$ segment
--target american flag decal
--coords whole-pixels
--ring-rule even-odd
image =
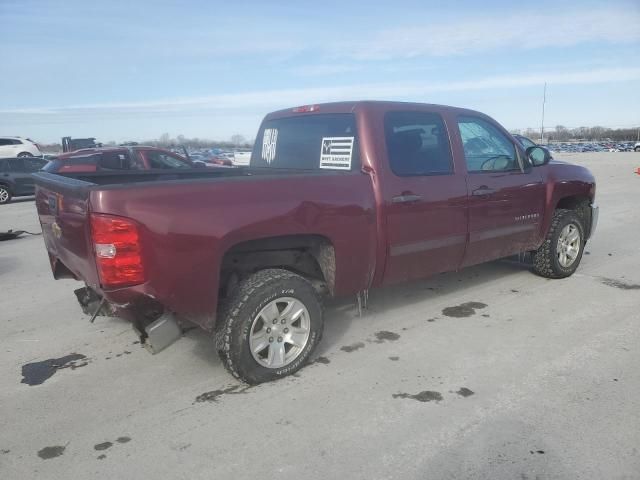
[[[322,142],[320,160],[320,168],[327,169],[351,170],[351,161],[354,139],[354,137],[323,137]]]
[[[278,129],[265,129],[263,136],[262,153],[261,155],[263,160],[265,160],[269,165],[275,158],[278,133]]]

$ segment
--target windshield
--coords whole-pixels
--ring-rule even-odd
[[[349,171],[359,166],[359,160],[355,119],[352,114],[314,114],[282,118],[265,121],[260,129],[249,164],[254,167],[280,168],[314,170],[340,170]]]

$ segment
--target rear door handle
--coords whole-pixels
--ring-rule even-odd
[[[402,194],[404,195],[394,196],[392,199],[392,203],[398,204],[399,203],[407,203],[416,202],[420,200],[421,200],[422,196],[421,195],[413,194]]]
[[[472,196],[485,196],[490,195],[497,192],[496,191],[496,190],[489,188],[485,186],[483,186],[476,189],[472,191]]]

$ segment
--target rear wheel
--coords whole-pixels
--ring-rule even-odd
[[[585,242],[584,227],[581,219],[574,210],[557,209],[554,213],[546,239],[542,245],[533,255],[534,270],[540,275],[549,278],[564,278],[573,274],[581,261]]]
[[[2,185],[0,185],[0,204],[4,204],[8,203],[11,199],[12,197],[11,193],[6,186]]]
[[[18,154],[17,157],[33,157],[33,155],[31,153],[27,152],[22,152]]]
[[[301,276],[282,269],[267,269],[253,275],[240,283],[224,308],[215,336],[217,351],[226,368],[236,377],[250,384],[256,384],[276,379],[292,374],[304,365],[320,340],[323,328],[323,315],[321,301],[311,283]]]

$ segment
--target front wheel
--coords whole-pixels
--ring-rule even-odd
[[[22,158],[27,157],[33,157],[33,155],[31,153],[27,152],[22,152],[20,153],[16,156]]]
[[[215,334],[216,346],[219,355],[227,370],[237,378],[252,385],[280,378],[294,373],[304,365],[320,340],[323,329],[323,314],[321,301],[311,283],[301,276],[282,269],[268,269],[256,273],[239,284],[226,305]]]
[[[539,249],[534,252],[533,257],[534,269],[539,275],[549,278],[564,278],[573,274],[581,261],[585,242],[584,227],[581,218],[573,210],[558,209],[554,213],[550,227],[544,242]]]

